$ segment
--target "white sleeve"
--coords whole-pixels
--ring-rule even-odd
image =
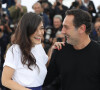
[[[46,54],[44,57],[44,63],[47,64],[48,60],[48,56]]]
[[[18,56],[17,58],[18,54],[12,45],[8,50],[6,54],[5,63],[4,61],[4,66],[8,66],[14,69],[18,68],[17,67],[18,59]]]
[[[44,63],[45,65],[48,61],[48,57],[43,47],[42,46],[41,44],[41,49],[43,57]]]
[[[37,54],[41,54],[41,55],[43,59],[43,63],[46,64],[48,60],[48,57],[43,47],[42,48],[42,44],[38,44],[40,45],[36,45],[35,48],[35,49],[40,52]]]

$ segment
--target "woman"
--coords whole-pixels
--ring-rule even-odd
[[[41,39],[44,33],[43,21],[42,21],[41,17],[35,14],[30,12],[31,13],[26,13],[21,19],[18,24],[18,26],[15,32],[14,43],[16,43],[12,45],[7,52],[5,61],[4,66],[2,77],[2,84],[6,87],[13,90],[41,90],[43,82],[45,78],[47,72],[45,63],[46,65],[48,58],[48,57],[45,53],[44,49],[43,49],[41,44]]]

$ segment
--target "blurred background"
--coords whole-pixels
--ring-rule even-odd
[[[29,11],[33,11],[31,7],[29,6],[31,6],[36,2],[39,0],[22,0],[21,4],[22,2],[22,5],[26,5],[28,10]],[[63,0],[63,4],[66,6],[70,7],[72,2],[76,0]],[[97,5],[98,7],[100,4],[100,0],[91,0],[94,2],[96,10],[98,11],[97,9]],[[55,0],[49,0],[48,1],[52,3],[50,4],[54,4]],[[6,4],[3,4],[2,7],[6,7]]]

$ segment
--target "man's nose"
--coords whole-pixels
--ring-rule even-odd
[[[61,31],[62,34],[65,34],[65,31],[64,26]]]

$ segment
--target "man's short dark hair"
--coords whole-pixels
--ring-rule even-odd
[[[92,18],[90,14],[86,11],[84,11],[80,9],[70,9],[72,10],[67,10],[66,15],[73,15],[74,17],[73,23],[76,28],[78,28],[83,24],[87,25],[86,26],[86,32],[88,35],[91,31]]]

